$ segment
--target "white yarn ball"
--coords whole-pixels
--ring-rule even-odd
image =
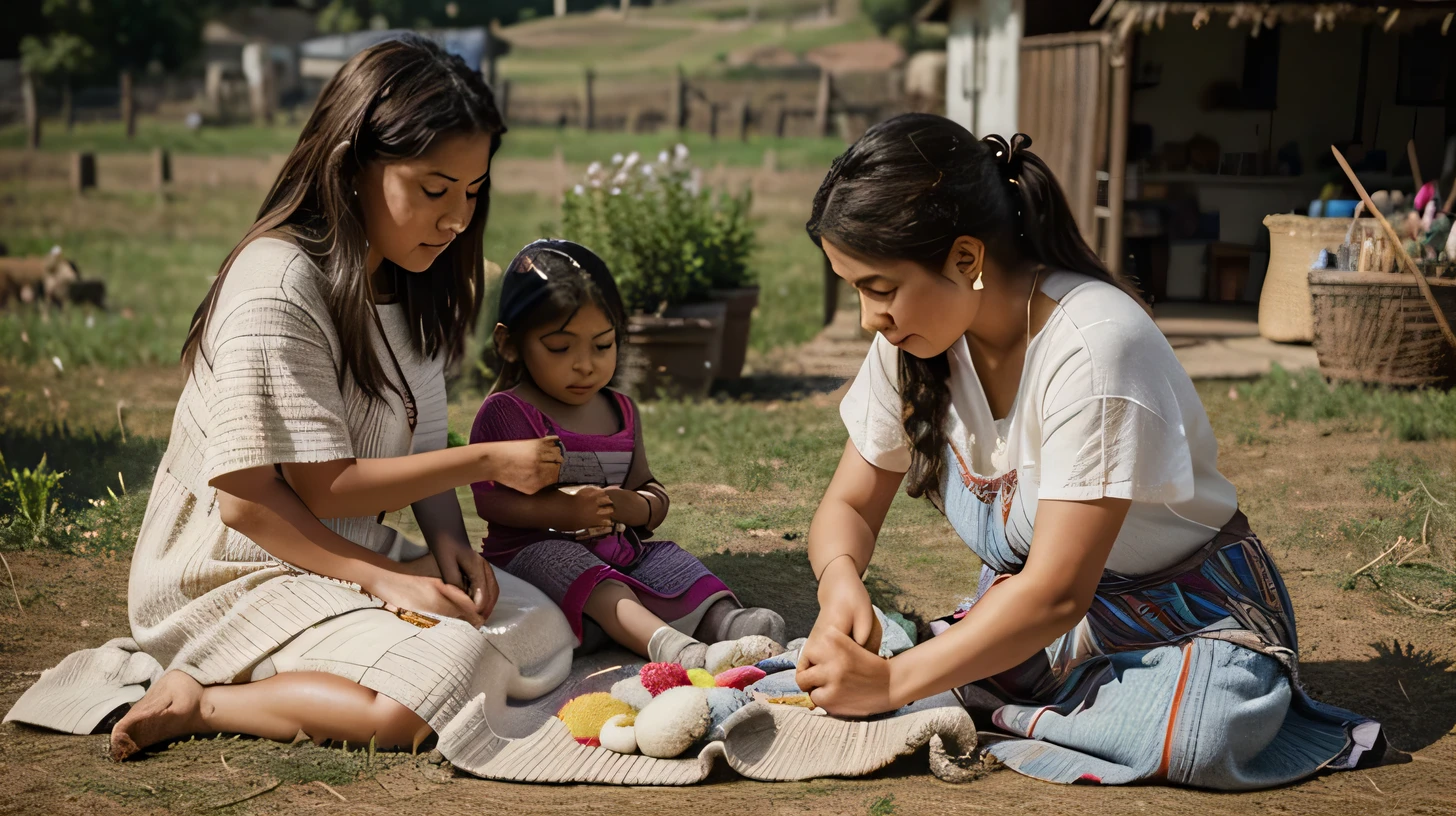
[[[722,641],[709,645],[706,655],[706,667],[709,672],[715,675],[731,669],[754,664],[785,652],[784,647],[766,636],[760,635],[749,635],[736,640]]]
[[[625,724],[628,715],[618,714],[607,720],[602,727],[599,737],[601,747],[622,754],[635,754],[638,748],[635,732],[635,726]]]
[[[652,695],[644,687],[638,674],[614,683],[610,691],[611,696],[629,705],[635,710],[639,711],[646,707],[653,699]]]
[[[634,728],[638,747],[643,755],[658,758],[672,758],[678,756],[706,734],[711,724],[710,712],[705,690],[693,687],[676,687],[663,692],[653,699],[637,716]]]

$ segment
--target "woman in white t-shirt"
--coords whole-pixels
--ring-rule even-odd
[[[987,749],[1011,768],[1047,781],[1113,784],[1155,780],[1218,789],[1262,788],[1379,759],[1385,746],[1378,723],[1312,700],[1300,689],[1292,607],[1276,567],[1238,509],[1235,489],[1217,470],[1217,443],[1193,385],[1131,286],[1107,270],[1081,237],[1059,185],[1025,136],[979,140],[959,125],[938,116],[910,114],[876,125],[834,163],[816,197],[808,230],[840,275],[860,292],[865,326],[879,333],[840,409],[850,440],[810,530],[810,554],[822,610],[800,660],[798,684],[832,714],[870,716],[949,689],[1009,735]],[[874,617],[862,579],[890,503],[900,486],[935,503],[983,564],[975,603],[931,627],[938,636],[886,662],[861,646],[873,639]]]

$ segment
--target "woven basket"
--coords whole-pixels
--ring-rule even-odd
[[[1456,385],[1456,353],[1440,331],[1430,307],[1410,274],[1361,273],[1317,270],[1307,273],[1314,315],[1314,343],[1322,375],[1331,379],[1404,387]],[[1456,314],[1456,280],[1428,280],[1437,301],[1448,318]]]
[[[1347,218],[1313,218],[1305,216],[1279,214],[1267,216],[1263,223],[1270,231],[1270,250],[1269,263],[1259,302],[1258,325],[1261,336],[1271,341],[1290,343],[1310,343],[1314,338],[1314,324],[1308,279],[1308,275],[1322,249],[1336,250],[1344,240],[1351,221]]]

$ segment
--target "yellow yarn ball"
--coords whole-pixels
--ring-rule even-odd
[[[689,680],[694,687],[703,688],[716,688],[716,681],[713,675],[704,669],[690,669],[687,673]]]
[[[566,724],[572,735],[576,740],[598,739],[603,725],[610,718],[620,714],[632,716],[636,713],[631,706],[613,697],[605,691],[587,694],[573,699],[564,705],[556,716]]]

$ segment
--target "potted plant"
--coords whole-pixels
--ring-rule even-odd
[[[731,351],[723,348],[730,306],[741,323],[743,296],[734,290],[749,288],[748,261],[755,237],[747,216],[751,202],[748,191],[737,196],[702,188],[701,173],[688,162],[688,150],[682,144],[647,163],[636,153],[614,156],[610,164],[592,163],[584,180],[566,195],[563,204],[563,233],[597,252],[613,271],[629,315],[629,356],[623,363],[624,383],[649,395],[664,386],[677,395],[704,395],[716,377],[741,375],[743,351],[736,349],[740,334],[746,344],[747,329],[734,324]],[[725,357],[734,369],[722,371]]]

